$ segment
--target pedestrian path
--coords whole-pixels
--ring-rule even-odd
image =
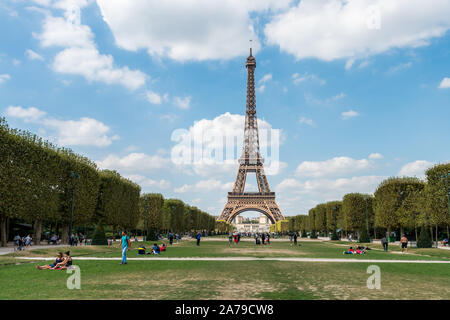
[[[31,250],[42,249],[60,247],[66,247],[70,245],[33,245],[27,249],[26,250],[26,251]],[[6,247],[0,247],[0,256],[3,255],[9,254],[14,252],[15,248],[14,246],[10,246]]]
[[[270,257],[266,258],[248,257],[149,257],[147,258],[141,257],[135,258],[127,258],[128,261],[273,261],[296,262],[319,262],[342,263],[408,263],[431,264],[450,264],[450,260],[445,261],[435,260],[387,260],[367,259],[323,258],[296,258]],[[121,257],[73,257],[74,262],[78,260],[89,261],[121,261]],[[27,260],[55,260],[51,257],[16,257],[16,259]]]

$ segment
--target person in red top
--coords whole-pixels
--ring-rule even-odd
[[[351,248],[347,251],[344,251],[343,254],[354,254],[355,253],[353,247],[349,247]]]

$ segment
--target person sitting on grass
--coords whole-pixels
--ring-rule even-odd
[[[166,251],[167,247],[167,246],[164,241],[163,242],[160,248],[160,252],[165,251]]]
[[[450,239],[446,238],[442,241],[442,245],[444,246],[448,246],[449,242],[449,240]]]
[[[146,247],[142,245],[143,246],[138,247],[138,255],[145,255],[146,253]]]
[[[158,255],[156,254],[160,254],[160,249],[158,245],[156,244],[158,243],[154,243],[154,246],[153,246],[151,254]]]
[[[66,251],[64,255],[63,260],[62,262],[56,264],[55,267],[51,268],[54,270],[64,270],[70,268],[72,265],[72,259],[70,256],[70,251]]]
[[[63,260],[63,253],[61,252],[59,252],[55,260],[52,264],[41,266],[37,265],[36,267],[38,270],[49,269],[53,269],[57,264],[62,262]]]
[[[351,248],[347,251],[344,251],[343,254],[354,254],[355,252],[353,248],[354,247],[349,247]]]

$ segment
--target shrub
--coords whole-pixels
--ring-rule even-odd
[[[417,241],[417,247],[420,248],[430,248],[432,247],[432,243],[430,235],[428,231],[428,229],[423,226],[421,228],[420,234]]]
[[[369,234],[367,232],[366,228],[362,228],[362,231],[359,238],[359,242],[362,243],[366,243],[371,242]]]
[[[102,224],[98,224],[96,228],[93,236],[92,243],[94,245],[107,245],[107,239],[105,234],[104,229]]]

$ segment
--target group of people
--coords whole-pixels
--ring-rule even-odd
[[[31,246],[32,242],[32,238],[29,234],[25,237],[21,237],[20,235],[16,235],[14,238],[14,250],[17,251],[22,251],[29,248]]]
[[[64,253],[60,252],[58,253],[56,258],[52,264],[42,266],[38,265],[37,264],[36,269],[41,270],[63,270],[71,267],[72,265],[72,259],[70,256],[70,251],[68,251]]]
[[[158,255],[162,252],[166,251],[167,250],[167,246],[164,240],[160,247],[157,243],[154,243],[152,248],[150,252],[146,253],[146,247],[144,246],[143,245],[138,248],[138,255],[142,255],[149,254]]]
[[[263,245],[270,244],[270,233],[260,233],[262,234],[256,233],[255,236],[255,244],[258,245]]]
[[[343,254],[357,254],[359,255],[366,254],[367,251],[372,249],[368,248],[370,247],[364,246],[358,246],[354,248],[352,247],[350,247],[348,251],[344,251]]]
[[[72,246],[78,246],[78,244],[81,245],[87,245],[88,243],[88,239],[83,234],[79,233],[80,234],[71,234],[69,237],[69,244]]]
[[[229,244],[231,245],[233,242],[236,246],[240,241],[241,237],[241,233],[237,232],[232,232],[234,233],[230,233],[229,238]]]
[[[290,243],[291,247],[292,245],[296,245],[296,246],[298,245],[297,240],[298,236],[297,232],[294,232],[289,234]]]
[[[168,235],[168,237],[170,245],[172,245],[174,240],[177,245],[180,239],[180,235],[177,233],[178,234],[173,234],[171,231]]]

